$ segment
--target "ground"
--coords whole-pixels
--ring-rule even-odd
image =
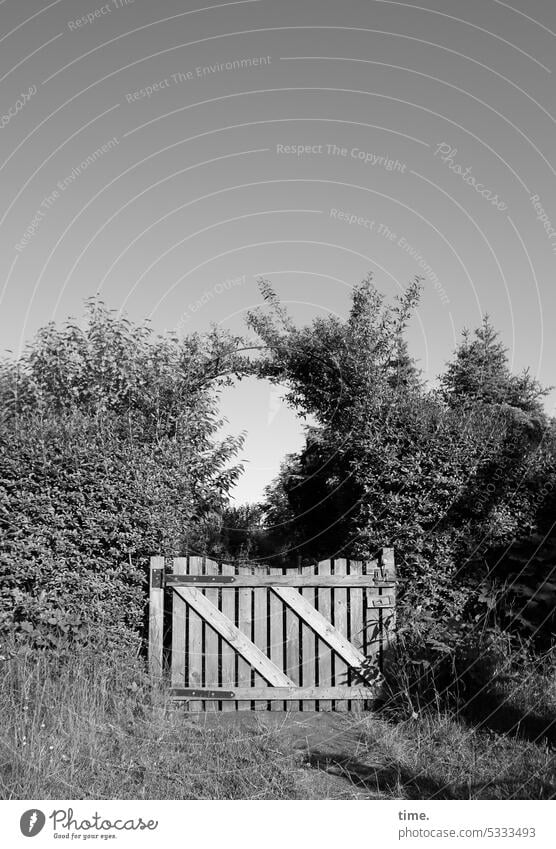
[[[360,727],[363,721],[354,715],[330,712],[278,712],[238,711],[234,713],[199,713],[196,721],[208,728],[233,727],[240,733],[254,732],[262,735],[271,730],[278,731],[284,751],[298,753],[300,762],[297,779],[300,799],[312,800],[321,799],[369,799],[392,798],[378,789],[374,792],[364,785],[364,779],[352,771],[361,750]]]

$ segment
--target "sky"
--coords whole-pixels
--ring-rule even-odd
[[[268,278],[298,323],[307,323],[318,315],[347,315],[352,287],[372,271],[376,285],[391,299],[418,273],[424,278],[424,294],[408,337],[425,376],[433,381],[450,356],[464,327],[475,327],[488,312],[517,370],[527,367],[544,384],[556,384],[556,338],[552,330],[555,303],[556,223],[555,117],[553,67],[556,7],[550,0],[422,0],[418,3],[387,0],[248,0],[214,3],[171,0],[4,0],[0,4],[0,348],[16,353],[46,321],[82,315],[84,298],[100,291],[107,304],[139,320],[149,316],[155,330],[202,331],[212,323],[242,333],[246,312],[261,303],[257,277]],[[281,389],[246,380],[222,397],[229,432],[248,431],[244,452],[247,469],[234,495],[238,502],[259,498],[286,454],[302,445],[302,423],[282,402]],[[551,413],[556,399],[554,390],[546,402]]]

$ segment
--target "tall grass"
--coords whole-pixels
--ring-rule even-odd
[[[363,716],[356,726],[356,743],[349,751],[339,752],[332,746],[321,746],[310,754],[310,765],[344,778],[357,790],[373,798],[420,799],[556,799],[556,659],[553,653],[534,657],[525,645],[517,650],[502,634],[492,643],[470,640],[456,651],[438,656],[426,643],[401,637],[389,654],[383,693],[377,712]]]
[[[337,765],[352,782],[365,787],[368,791],[381,792],[385,798],[412,799],[556,799],[556,757],[546,742],[535,742],[466,726],[450,715],[435,714],[431,712],[415,719],[394,723],[371,716],[362,723],[359,736],[359,751],[356,759]]]
[[[110,655],[83,651],[59,657],[22,649],[17,652],[4,648],[0,665],[0,796],[5,799],[93,798],[104,799],[295,799],[295,758],[280,749],[276,732],[254,733],[232,728],[210,728],[196,722],[171,704],[164,690],[152,689],[140,659],[125,657],[115,651]]]
[[[513,657],[495,667],[475,665],[472,679],[452,683],[458,697],[445,691],[449,677],[439,673],[432,679],[404,653],[391,659],[388,681],[390,697],[377,714],[335,716],[351,742],[338,747],[329,731],[308,750],[297,748],[287,726],[297,718],[290,712],[276,725],[279,714],[257,714],[258,723],[203,723],[171,702],[165,689],[151,686],[142,659],[116,649],[61,651],[56,655],[13,645],[0,646],[0,797],[7,799],[215,799],[385,798],[406,799],[453,798],[461,799],[556,798],[556,759],[550,729],[556,715],[556,685],[552,658],[533,666]],[[474,700],[482,709],[479,716],[463,708]],[[324,771],[337,777],[323,782]]]
[[[375,785],[399,798],[516,799],[556,798],[556,653],[551,651],[539,656],[526,642],[519,642],[505,633],[494,631],[488,635],[471,635],[450,651],[438,651],[438,644],[430,644],[418,634],[398,637],[387,659],[384,691],[379,716],[370,718],[364,724],[360,744],[375,765],[365,783],[371,790]]]

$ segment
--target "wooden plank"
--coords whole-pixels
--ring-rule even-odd
[[[268,595],[270,591],[267,587],[257,584],[253,591],[254,597],[254,625],[253,640],[256,646],[265,654],[268,649],[267,641],[268,611]],[[270,706],[269,702],[257,701],[254,705],[255,710],[268,710]],[[268,573],[268,567],[266,566],[260,566],[261,573]]]
[[[334,628],[349,642],[348,629],[348,589],[335,587],[332,591],[333,601],[332,607]],[[348,685],[348,666],[338,655],[333,655],[332,660],[333,684],[337,686]],[[335,558],[333,567],[335,576],[347,576],[347,560],[340,558]],[[345,713],[348,709],[348,703],[347,699],[335,700],[332,706],[334,710]]]
[[[203,623],[197,612],[190,608],[187,613],[188,642],[187,646],[188,666],[188,687],[202,688],[203,663],[202,658]],[[202,557],[190,556],[188,560],[188,574],[202,574]],[[202,711],[203,706],[202,701],[192,700],[189,704],[189,711],[194,713]],[[180,589],[174,590],[184,598]]]
[[[395,580],[396,572],[394,552],[394,548],[384,548],[382,552],[381,563],[383,571],[394,575],[394,587],[387,592],[390,599],[389,609],[383,614],[383,652],[387,652],[390,649],[395,638],[396,620],[396,585]],[[383,590],[379,590],[379,596],[383,597]]]
[[[210,623],[229,643],[246,660],[271,684],[277,686],[293,686],[293,682],[258,649],[253,642],[246,638],[244,634],[211,603],[205,598],[200,590],[195,587],[181,587],[175,589],[185,600],[205,621]]]
[[[301,683],[305,689],[313,687],[316,683],[317,665],[317,654],[316,649],[317,639],[314,633],[305,622],[301,618],[301,629],[302,633],[301,640],[302,659],[301,676]],[[302,598],[309,604],[314,607],[316,596],[316,590],[307,582],[301,590]],[[302,565],[301,570],[302,578],[306,580],[314,576],[315,569],[315,565]],[[314,701],[304,701],[301,706],[303,711],[315,711],[316,706]]]
[[[230,645],[220,636],[221,670],[221,684],[224,689],[231,689],[237,685],[236,672],[236,653]],[[236,596],[237,590],[232,586],[224,586],[221,591],[221,601],[220,608],[223,615],[233,623],[235,620],[235,612]],[[220,707],[223,712],[231,712],[236,710],[236,705],[234,701],[222,701]],[[222,575],[235,575],[236,569],[233,564],[222,563]]]
[[[332,686],[327,688],[313,687],[302,688],[282,687],[274,687],[234,688],[233,692],[234,696],[229,702],[233,704],[235,699],[272,700],[294,700],[311,701],[317,699],[335,699],[347,697],[351,700],[364,700],[376,698],[376,689],[368,687],[338,687]],[[183,695],[177,690],[169,692],[172,698],[178,700],[188,700],[188,695]],[[224,696],[229,692],[222,688],[210,690],[211,695],[220,693]]]
[[[318,676],[319,688],[329,687],[332,683],[332,655],[328,646],[319,641],[318,648]],[[331,624],[332,602],[331,590],[327,588],[318,588],[317,593],[318,614],[321,630],[333,629]],[[317,567],[318,575],[331,575],[331,565],[330,560],[319,562]],[[327,711],[332,709],[331,701],[321,698],[317,706],[318,711]],[[318,628],[314,627],[314,618],[309,624],[320,634]],[[286,592],[296,593],[295,589]],[[308,614],[312,616],[311,610],[307,610]],[[298,599],[294,599],[295,604]]]
[[[326,604],[323,613],[321,608],[318,612],[295,588],[275,587],[272,591],[281,598],[304,619],[323,641],[341,656],[349,666],[358,667],[365,661],[365,656],[348,641],[330,622],[330,616],[326,614]]]
[[[148,655],[149,671],[151,676],[156,679],[160,679],[163,671],[163,635],[164,613],[164,588],[153,586],[161,569],[164,576],[164,557],[154,556],[150,558],[150,583],[149,606],[149,636]]]
[[[283,617],[284,613],[284,607],[281,599],[270,592],[269,597],[270,635],[269,657],[276,667],[282,670],[284,669],[284,650],[285,646]],[[278,701],[272,701],[270,705],[270,711],[280,711],[285,709],[285,703]],[[270,576],[282,577],[282,569],[279,567],[271,566],[269,569]]]
[[[240,631],[250,640],[252,640],[252,588],[248,587],[241,587],[238,592],[239,596],[238,603],[238,620],[236,624]],[[242,658],[238,658],[238,688],[245,689],[251,687],[251,678],[252,668],[250,664]],[[237,705],[237,710],[251,710],[251,702],[246,700],[238,700]],[[249,575],[251,570],[249,566],[243,565],[238,566],[238,575]]]
[[[291,569],[277,574],[273,571],[268,575],[258,573],[238,575],[233,581],[233,585],[237,587],[282,586],[305,587],[376,587],[394,587],[393,581],[374,577],[374,573],[357,575],[303,575],[297,574]],[[182,579],[178,576],[168,576],[166,585],[177,586],[217,587],[230,585],[229,580],[223,580],[221,576],[210,577],[206,576],[198,578],[194,583]]]
[[[300,621],[299,616],[287,607],[285,619],[285,639],[286,643],[285,650],[285,669],[286,673],[294,682],[299,687],[301,683],[300,676],[300,655],[301,649],[300,642],[301,636]],[[301,704],[291,700],[286,702],[285,706],[287,711],[293,711],[301,709]],[[296,573],[288,569],[288,578],[293,577]],[[299,566],[296,572],[299,573]]]
[[[203,686],[210,689],[218,686],[219,680],[219,671],[218,667],[219,657],[219,642],[220,638],[216,631],[209,626],[205,624],[204,653],[204,682]],[[218,576],[218,564],[214,561],[207,558],[204,562],[204,573],[208,576]],[[219,592],[218,588],[208,588],[204,590],[205,597],[218,608],[218,600]],[[219,704],[217,700],[205,700],[204,707],[205,711],[210,712],[214,712],[218,710]]]
[[[171,661],[171,687],[184,687],[186,683],[186,604],[177,593],[172,592],[172,638]],[[175,557],[173,563],[173,574],[184,574],[187,569],[187,558]]]
[[[349,596],[349,637],[350,641],[357,649],[363,653],[365,637],[364,632],[363,607],[363,595],[366,591],[360,587],[353,587],[348,590]],[[349,575],[360,575],[363,570],[363,565],[360,561],[350,560],[348,564]],[[361,707],[361,703],[356,700],[350,704],[351,711],[360,712]],[[356,682],[352,671],[348,668],[348,685],[354,685]]]
[[[382,635],[381,634],[381,616],[379,607],[373,605],[373,601],[379,598],[379,587],[372,587],[364,591],[363,602],[364,640],[363,650],[366,656],[379,659]],[[363,564],[363,572],[371,571],[372,575],[379,567],[380,563],[374,562],[368,562]]]

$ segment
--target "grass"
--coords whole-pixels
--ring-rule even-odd
[[[295,799],[295,769],[292,758],[280,750],[275,734],[239,733],[237,729],[206,729],[172,706],[163,692],[152,691],[139,660],[82,653],[66,661],[26,652],[7,657],[0,667],[0,720],[3,735],[0,744],[0,796],[5,799],[87,799]]]
[[[429,715],[417,719],[394,723],[374,717],[365,718],[358,726],[358,744],[349,755],[314,752],[311,757],[311,766],[343,776],[354,788],[363,789],[374,797],[397,799],[556,799],[556,758],[547,744],[541,744],[466,727],[451,716]]]
[[[337,715],[338,723],[344,723],[351,743],[333,751],[314,745],[309,753],[294,749],[285,729],[261,721],[258,728],[199,723],[169,701],[164,691],[152,688],[140,659],[111,652],[80,652],[59,657],[6,646],[0,650],[0,797],[7,799],[286,799],[319,798],[372,798],[409,799],[448,798],[463,799],[556,798],[556,758],[547,736],[523,735],[521,724],[499,733],[484,721],[482,729],[463,716],[431,708],[410,719],[393,714]],[[534,670],[529,680],[508,694],[507,704],[522,715],[530,709],[555,717],[554,679],[544,670]],[[326,775],[338,788],[322,780]]]

